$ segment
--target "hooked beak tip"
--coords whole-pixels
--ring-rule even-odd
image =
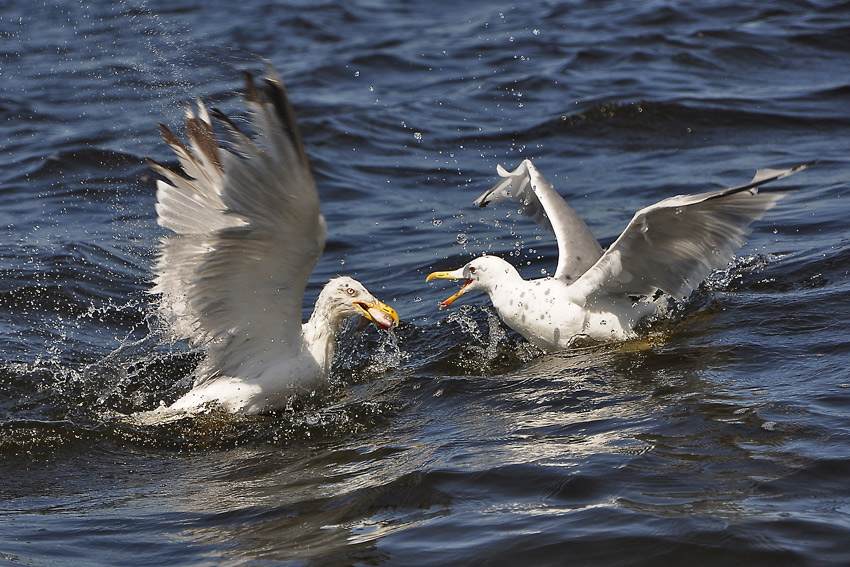
[[[399,325],[400,320],[396,311],[391,307],[378,300],[375,304],[355,302],[362,315],[380,328],[385,330]]]

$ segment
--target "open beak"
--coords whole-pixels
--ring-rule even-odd
[[[439,304],[440,310],[448,308],[453,302],[466,293],[467,287],[474,281],[463,277],[463,268],[452,271],[440,271],[431,273],[427,276],[426,281],[429,281],[433,279],[438,279],[465,280],[459,291]]]
[[[376,300],[376,303],[354,302],[355,307],[360,311],[362,316],[373,323],[381,329],[386,330],[399,324],[399,319],[395,310],[382,302]]]

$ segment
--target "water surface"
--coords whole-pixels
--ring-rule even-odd
[[[848,341],[848,180],[850,176],[850,4],[843,2],[562,2],[492,3],[121,1],[102,6],[54,0],[9,2],[0,16],[0,112],[4,125],[0,169],[0,562],[28,565],[619,565],[847,565],[850,534],[850,345]],[[404,322],[392,338],[373,330],[341,337],[330,387],[271,415],[239,419],[217,414],[161,426],[132,426],[115,417],[173,400],[189,388],[198,354],[164,340],[152,315],[151,265],[160,231],[154,219],[155,179],[143,158],[175,164],[156,131],[158,121],[178,128],[184,103],[197,97],[239,117],[242,71],[262,71],[266,59],[282,72],[299,115],[329,226],[328,246],[308,287],[305,316],[323,282],[339,273],[352,275],[397,309]],[[587,221],[603,245],[614,240],[636,209],[671,195],[739,184],[761,167],[787,167],[820,157],[820,164],[776,185],[793,191],[760,223],[730,268],[715,274],[670,319],[653,325],[640,340],[544,355],[498,323],[483,296],[468,296],[448,313],[436,307],[453,289],[423,281],[432,270],[456,268],[480,253],[502,254],[531,278],[555,270],[555,240],[507,207],[476,211],[470,203],[495,181],[497,163],[511,169],[528,156]]]

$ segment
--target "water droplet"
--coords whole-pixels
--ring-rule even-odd
[[[413,299],[414,302],[421,302],[421,297],[418,296]]]
[[[457,237],[457,242],[460,244],[465,244],[467,241],[467,235],[464,233],[458,233],[456,239]]]
[[[414,132],[414,137],[417,141],[421,141],[422,139],[422,134],[419,132]]]
[[[360,71],[358,70],[356,70],[354,74],[355,77],[359,77],[360,75]]]
[[[341,259],[340,261],[340,265],[345,265],[345,259]]]
[[[535,29],[534,28],[533,33],[535,36],[539,36],[540,34],[541,33],[539,29]]]
[[[442,223],[442,220],[440,219],[433,219],[433,224],[435,227],[439,227]]]

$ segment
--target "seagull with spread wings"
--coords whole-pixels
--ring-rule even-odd
[[[529,160],[525,160],[512,173],[499,166],[500,181],[473,203],[481,207],[510,200],[518,204],[520,212],[555,234],[560,252],[554,277],[525,280],[511,264],[496,256],[481,256],[456,270],[432,272],[427,278],[464,280],[461,290],[440,304],[444,309],[464,294],[477,290],[486,292],[503,321],[538,347],[550,351],[568,348],[579,335],[602,341],[634,338],[636,326],[645,318],[659,312],[662,294],[682,301],[714,270],[724,267],[743,244],[751,231],[750,225],[759,219],[783,197],[784,193],[759,191],[761,186],[805,169],[809,163],[783,170],[767,169],[758,171],[752,181],[740,186],[693,195],[681,195],[669,198],[639,210],[620,236],[604,251],[581,218],[552,187]]]
[[[161,241],[153,293],[160,294],[159,313],[173,337],[187,340],[206,351],[192,389],[169,408],[186,411],[214,402],[233,412],[257,413],[284,405],[291,396],[315,389],[327,380],[333,358],[335,337],[345,319],[360,315],[385,330],[398,323],[397,312],[374,297],[361,283],[347,276],[330,280],[319,293],[311,318],[302,324],[302,304],[308,280],[326,244],[326,227],[298,125],[280,77],[270,68],[266,79],[258,84],[247,74],[245,99],[254,136],[243,133],[226,115],[214,110],[211,114],[229,134],[229,146],[218,143],[206,106],[199,102],[197,113],[188,107],[185,124],[188,146],[162,124],[161,134],[178,158],[182,174],[150,161],[155,170],[168,181],[159,180],[156,206],[159,224],[172,232]]]

